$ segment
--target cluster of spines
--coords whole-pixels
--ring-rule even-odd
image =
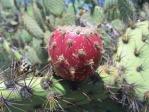
[[[121,95],[118,95],[116,98],[117,95],[114,96],[114,99],[119,100],[117,101],[123,105],[130,105],[127,107],[131,110],[139,112],[139,111],[143,111],[147,105],[143,103],[146,102],[147,91],[148,85],[147,86],[148,80],[148,58],[146,57],[148,53],[148,45],[146,40],[148,37],[143,35],[148,35],[148,21],[143,21],[145,22],[139,22],[135,24],[135,28],[132,29],[131,27],[127,29],[125,34],[120,37],[119,42],[117,48],[117,53],[116,51],[113,57],[114,62],[117,69],[117,76],[115,76],[117,88],[119,88],[120,92],[117,93]],[[113,88],[111,87],[109,86],[109,88]],[[108,71],[107,74],[109,74]]]
[[[46,76],[42,77],[37,77],[37,75],[41,75],[44,70],[40,71],[40,73],[36,74],[35,70],[35,66],[34,66],[28,64],[23,60],[21,61],[14,61],[10,67],[8,69],[1,73],[1,78],[4,78],[1,82],[1,104],[1,110],[15,111],[33,111],[37,109],[53,111],[56,110],[63,110],[63,111],[68,108],[85,104],[93,102],[97,99],[99,100],[99,101],[107,98],[108,97],[104,95],[106,92],[103,87],[103,84],[99,81],[96,80],[100,80],[99,76],[97,77],[96,78],[97,74],[93,76],[87,80],[80,83],[76,85],[74,82],[70,82],[69,86],[68,87],[68,82],[58,78],[52,76],[52,71],[47,71]],[[5,90],[2,90],[5,88],[9,89],[9,91]],[[9,71],[13,71],[12,74],[7,74],[11,72]],[[100,107],[99,110],[101,109],[102,110]]]
[[[106,14],[108,21],[111,21],[119,18],[120,17],[119,8],[118,10],[117,0],[106,0],[104,4],[104,10]]]

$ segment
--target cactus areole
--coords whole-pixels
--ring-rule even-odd
[[[81,27],[71,26],[62,26],[64,27],[59,27],[52,33],[49,44],[48,49],[49,55],[49,59],[50,59],[53,66],[54,70],[58,76],[59,76],[66,80],[75,81],[80,81],[85,79],[91,75],[96,70],[99,65],[101,59],[102,53],[102,44],[101,37],[94,29],[90,28]]]

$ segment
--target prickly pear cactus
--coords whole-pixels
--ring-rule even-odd
[[[111,20],[118,19],[120,17],[120,13],[118,7],[117,0],[106,0],[104,4],[104,10],[107,17],[108,21],[113,21]]]
[[[14,5],[13,0],[7,0],[9,1],[2,0],[0,1],[2,8],[6,10],[6,9],[9,10],[7,9],[12,9]]]
[[[118,31],[122,32],[125,27],[125,24],[123,23],[124,22],[119,19],[117,19],[112,21],[111,22],[112,27],[117,29]]]
[[[70,82],[51,76],[51,72],[47,71],[46,76],[42,77],[35,77],[34,66],[29,66],[26,62],[22,60],[23,61],[14,61],[14,63],[12,63],[11,67],[1,73],[2,78],[4,82],[4,83],[0,85],[1,89],[1,100],[0,100],[2,105],[1,110],[12,111],[12,112],[19,111],[35,111],[39,110],[44,111],[58,111],[62,110],[63,111],[74,107],[74,106],[78,107],[85,104],[91,103],[97,100],[98,102],[103,100],[107,98],[109,96],[105,95],[106,92],[100,79],[98,75],[96,73],[95,77],[91,77],[86,80],[79,83],[77,82],[78,87],[74,84]],[[99,108],[99,110],[107,110],[103,107]],[[3,89],[3,87],[7,87],[10,91]],[[10,75],[8,74],[12,71],[15,71]],[[39,72],[41,72],[41,73],[45,70]],[[100,106],[100,103],[99,105],[96,106]],[[87,108],[82,108],[85,109]]]
[[[34,19],[26,13],[25,12],[22,16],[22,22],[24,27],[30,34],[36,38],[40,39],[44,37],[44,34],[42,30]]]
[[[41,61],[38,56],[35,50],[32,46],[26,45],[24,49],[26,50],[21,53],[24,54],[24,55],[29,61],[30,62],[33,64],[41,64]]]
[[[32,45],[32,46],[36,52],[39,58],[42,62],[43,63],[47,63],[48,56],[47,47],[46,49],[46,44],[43,39],[41,40],[39,40],[35,38],[33,38]]]
[[[148,75],[149,71],[148,66],[149,61],[148,57],[149,51],[148,52],[149,25],[148,21],[144,21],[148,18],[148,3],[144,4],[142,9],[135,9],[134,0],[106,0],[102,6],[97,0],[87,0],[81,1],[69,0],[67,4],[64,0],[33,0],[29,3],[25,0],[0,0],[0,78],[0,92],[0,112],[7,112],[57,112],[61,111],[72,112],[88,111],[91,112],[95,111],[104,112],[149,112],[149,92],[148,87],[149,82]],[[64,25],[78,25],[82,27],[71,26],[67,27]],[[98,28],[98,34],[92,30]],[[129,23],[129,28],[125,29]],[[59,28],[56,30],[52,33],[55,28]],[[135,23],[137,18],[139,22]],[[86,26],[90,26],[92,28],[87,28]]]
[[[111,101],[111,100],[107,98],[107,99],[101,101],[103,102],[98,101],[94,101],[90,102],[87,104],[78,106],[74,106],[74,108],[69,108],[65,110],[69,112],[71,111],[72,112],[79,112],[77,111],[81,112],[83,111],[87,112],[85,111],[90,112],[95,112],[93,111],[102,112],[110,112],[108,111],[113,112],[124,112],[126,111],[122,109],[119,105],[115,105],[115,103]]]
[[[120,98],[119,95],[117,100],[115,96],[114,96],[116,100],[122,104],[122,105],[126,105],[128,106],[128,110],[131,111],[135,112],[144,111],[145,106],[147,105],[143,103],[147,100],[148,102],[148,92],[149,84],[148,86],[149,81],[148,72],[149,72],[148,65],[149,61],[148,56],[147,58],[149,52],[148,49],[149,48],[148,43],[148,38],[149,32],[148,25],[149,25],[148,21],[143,21],[145,22],[138,22],[135,24],[135,28],[132,29],[131,27],[126,30],[125,34],[120,37],[118,43],[117,52],[113,55],[113,59],[115,64],[115,70],[110,70],[109,67],[103,67],[103,70],[109,75],[115,71],[114,75],[115,73],[114,79],[110,79],[112,81],[107,83],[106,79],[107,80],[109,76],[104,76],[100,75],[103,77],[103,81],[106,81],[106,88],[113,88],[117,88],[122,92],[118,92],[121,96]],[[111,87],[110,87],[111,85],[116,85]]]
[[[75,8],[74,10],[73,5],[72,3],[67,5],[69,6],[68,7],[65,13],[64,13],[62,18],[57,18],[56,21],[55,25],[58,26],[59,25],[63,26],[64,25],[75,25],[75,10],[74,12]]]
[[[83,14],[81,18],[87,21],[93,23],[91,24],[97,25],[104,22],[105,17],[104,12],[102,8],[103,7],[96,6],[94,10],[93,14],[91,14],[91,10],[90,10],[87,12]]]
[[[30,34],[24,29],[19,33],[21,33],[21,37],[24,42],[25,43],[29,43],[33,40]]]
[[[118,68],[123,68],[123,73],[125,74],[122,74],[129,84],[135,83],[136,87],[134,87],[135,90],[138,95],[138,99],[139,98],[143,99],[146,89],[144,88],[142,88],[138,85],[142,85],[142,87],[148,87],[147,84],[149,80],[148,81],[148,76],[147,74],[149,69],[147,69],[148,58],[146,57],[149,52],[148,51],[148,34],[149,36],[148,29],[148,21],[143,21],[145,22],[140,22],[136,23],[135,27],[137,28],[133,29],[129,28],[126,30],[126,32],[120,39],[118,48],[117,53],[114,57],[115,57],[115,60],[118,66]],[[122,72],[122,70],[119,71]],[[141,93],[143,94],[140,94]]]
[[[44,5],[47,11],[48,12],[53,14],[57,16],[61,16],[61,15],[63,12],[65,7],[65,3],[64,0],[43,0]]]
[[[33,10],[34,17],[37,22],[43,31],[45,31],[45,29],[46,29],[44,25],[44,21],[42,20],[44,20],[42,16],[41,12],[36,3],[33,2],[32,6]]]
[[[145,14],[145,17],[148,18],[149,16],[149,12],[148,11],[149,7],[149,3],[145,3],[144,5],[143,3],[143,8],[142,9]]]
[[[11,57],[9,57],[9,55],[6,51],[5,47],[3,46],[3,42],[2,41],[4,40],[0,40],[0,60],[1,70],[0,71],[6,69],[9,65],[11,61]]]
[[[127,21],[134,18],[135,16],[135,10],[134,6],[131,1],[127,0],[116,0],[118,1],[117,4],[118,2],[118,7],[120,11],[120,16],[122,20]]]

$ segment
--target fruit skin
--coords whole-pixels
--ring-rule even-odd
[[[102,47],[101,36],[94,30],[90,28],[77,27],[73,26],[66,26],[59,28],[54,31],[49,43],[49,51],[48,49],[50,59],[51,59],[52,64],[55,71],[59,76],[64,78],[66,80],[76,81],[80,81],[85,79],[91,75],[97,68],[99,65],[102,54]]]

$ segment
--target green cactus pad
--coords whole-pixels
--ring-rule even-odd
[[[103,7],[104,7],[104,10],[107,11],[110,9],[114,7],[117,7],[117,0],[106,0]]]
[[[149,23],[148,21],[144,21],[142,22],[138,22],[134,25],[135,27],[133,28],[131,27],[126,30],[125,34],[120,37],[118,43],[115,54],[113,56],[113,60],[112,65],[107,60],[107,64],[103,66],[98,68],[97,71],[100,75],[102,79],[105,84],[106,89],[109,90],[113,98],[124,106],[125,104],[129,110],[134,112],[135,111],[144,111],[148,103],[149,99],[149,94],[148,90],[149,86],[149,77],[148,75],[149,71],[148,67],[149,60],[148,56],[149,52],[149,46],[148,42],[149,36],[149,31],[148,27]]]
[[[44,20],[41,13],[40,9],[37,7],[36,3],[33,3],[33,11],[34,17],[37,22],[43,31],[45,31],[44,21],[42,20]]]
[[[119,19],[117,19],[112,21],[111,20],[111,25],[119,31],[123,31],[123,30],[125,27],[124,23]]]
[[[57,16],[61,16],[61,15],[64,10],[65,4],[64,0],[43,0],[43,2],[47,11],[50,13],[51,13]]]
[[[82,112],[95,112],[93,111],[98,112],[110,112],[108,111],[113,112],[123,112],[127,111],[125,110],[121,107],[117,105],[117,104],[113,102],[109,99],[108,98],[104,100],[100,102],[101,101],[94,101],[84,105],[74,106],[74,108],[71,108],[67,109],[67,111],[72,112],[79,112],[77,111]]]
[[[148,31],[148,21],[144,21],[146,22],[142,22],[136,23],[136,29],[127,29],[126,33],[121,37],[119,42],[117,54],[114,57],[115,61],[116,59],[117,67],[121,70],[120,68],[123,67],[125,68],[124,73],[122,74],[128,83],[129,84],[133,84],[133,82],[136,86],[134,88],[135,91],[137,96],[140,100],[143,100],[144,96],[144,93],[148,90],[149,86],[148,84],[149,82],[148,72],[149,72],[148,66],[149,60],[147,57],[149,53],[148,47],[149,48],[148,44],[148,40],[143,41],[145,40],[142,39],[146,39],[149,37],[144,37],[149,34]]]
[[[24,21],[22,21],[25,28],[30,34],[36,38],[40,39],[44,37],[44,34],[42,30],[37,23],[32,17],[27,14],[24,13],[22,17],[22,20]]]
[[[118,0],[118,7],[120,11],[120,16],[122,20],[126,21],[134,18],[135,14],[135,10],[134,5],[130,2],[132,1],[126,0]]]
[[[90,11],[86,13],[85,12],[82,16],[82,19],[86,20],[90,22],[95,25],[97,25],[103,23],[105,18],[104,16],[104,12],[102,8],[98,6],[96,6],[92,15],[91,16],[91,12]]]
[[[56,26],[61,25],[61,26],[66,25],[75,25],[75,13],[72,2],[71,4],[69,4],[65,14],[64,13],[62,18],[57,18],[55,22],[55,24]]]
[[[11,58],[4,48],[3,45],[2,41],[1,43],[0,41],[0,62],[1,68],[0,66],[0,71],[6,69],[9,65],[11,61]]]
[[[28,111],[35,111],[36,108],[34,107],[38,107],[43,111],[48,110],[53,111],[64,110],[68,108],[72,108],[75,106],[77,106],[85,104],[93,101],[97,99],[100,101],[101,101],[107,98],[108,97],[104,95],[106,92],[103,86],[102,82],[99,81],[95,83],[94,81],[93,83],[91,78],[90,78],[87,80],[79,83],[79,88],[76,90],[71,91],[69,82],[65,81],[62,80],[55,77],[31,77],[32,74],[31,74],[24,80],[25,81],[21,80],[17,83],[21,84],[25,83],[26,86],[16,85],[16,91],[11,88],[8,90],[12,91],[11,93],[7,90],[2,88],[5,86],[3,83],[0,85],[1,89],[1,96],[0,98],[2,98],[6,99],[6,102],[10,102],[8,106],[7,104],[7,108],[4,106],[3,108],[10,109],[8,110],[15,111],[21,110]],[[25,93],[23,95],[23,90],[24,90],[26,89]],[[46,73],[50,76],[49,72]],[[46,86],[46,83],[50,85]],[[97,105],[100,106],[100,105],[101,104]],[[11,102],[16,102],[14,103]],[[86,108],[85,106],[84,109]]]
[[[34,48],[29,46],[25,46],[25,50],[23,54],[24,54],[24,55],[29,61],[30,62],[33,64],[40,64],[41,62],[38,56],[37,55],[37,54]]]
[[[30,34],[29,36],[29,34],[24,28],[22,31],[22,40],[26,43],[28,43],[32,41],[32,38]]]
[[[13,0],[6,0],[8,1],[4,0],[2,0],[0,1],[3,9],[9,9],[13,8],[14,5]]]
[[[46,49],[46,45],[44,41],[45,40],[39,40],[35,38],[33,38],[32,45],[33,43],[33,48],[34,48],[36,52],[38,57],[42,62],[43,63],[47,63],[48,57],[48,53]]]

